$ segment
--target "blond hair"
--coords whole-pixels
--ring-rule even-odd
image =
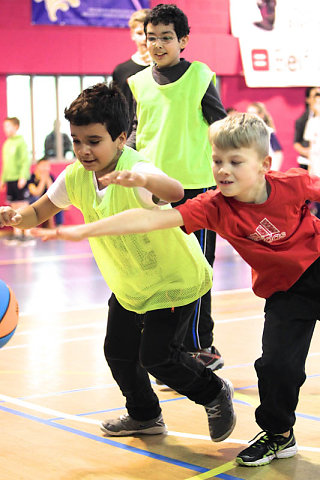
[[[6,117],[4,121],[8,121],[12,123],[15,127],[19,128],[20,124],[20,120],[16,117]]]
[[[269,146],[270,142],[268,129],[262,119],[255,114],[243,113],[235,113],[231,116],[228,116],[221,120],[214,122],[209,128],[209,139],[211,144],[221,150],[225,150],[243,148],[251,148],[255,149],[261,158],[265,158],[269,153]]]
[[[135,29],[136,28],[138,24],[144,24],[144,22],[147,16],[151,11],[151,9],[146,9],[141,9],[134,12],[131,16],[129,20],[128,24],[131,30]]]

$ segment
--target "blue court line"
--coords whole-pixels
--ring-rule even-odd
[[[215,478],[219,478],[225,480],[244,480],[243,478],[232,476],[228,474],[222,473],[223,474],[219,474],[214,477]]]
[[[91,387],[87,387],[56,392],[48,393],[44,395],[40,394],[41,395],[30,395],[19,397],[17,398],[24,400],[53,396],[57,396],[66,394],[75,393],[86,391],[101,389],[107,388],[109,384],[107,385],[102,385]],[[253,384],[255,385],[250,385],[242,387],[234,387],[234,392],[253,388],[257,388],[257,384]],[[308,375],[307,378],[315,378],[320,377],[320,374],[315,374],[311,375]],[[236,368],[242,365],[233,365],[229,368]],[[156,385],[156,382],[151,380],[151,384]],[[180,397],[176,399],[170,399],[173,400],[180,400],[180,398],[186,398],[184,397]],[[114,387],[118,387],[116,383],[114,383]],[[4,403],[1,400],[0,403]]]
[[[97,411],[93,411],[84,413],[74,414],[76,416],[80,416],[78,417],[84,416],[88,416],[97,414],[110,412],[115,411],[124,410],[127,408],[124,406],[120,407],[116,407],[109,409],[101,410]],[[187,397],[178,397],[178,398],[163,400],[158,403],[165,403],[180,400],[187,399]],[[56,417],[49,420],[53,421],[64,420],[64,417]]]
[[[320,417],[310,415],[301,413],[297,413],[296,411],[296,416],[304,418],[310,420],[320,421]]]
[[[253,384],[255,385],[251,385],[243,387],[235,387],[234,390],[235,392],[238,391],[250,389],[255,388],[257,388],[257,384]]]
[[[180,467],[195,471],[200,473],[204,473],[210,471],[210,469],[198,466],[190,463],[177,460],[163,455],[157,454],[141,449],[123,444],[110,439],[92,434],[70,427],[52,422],[51,420],[47,420],[9,408],[0,405],[0,410],[19,416],[26,419],[30,420],[71,433],[102,443],[138,454],[142,455]],[[227,480],[244,480],[237,477],[224,474],[220,474],[215,477]]]
[[[116,407],[108,409],[96,411],[74,414],[73,415],[81,417],[82,416],[88,416],[97,414],[106,413],[114,411],[125,410],[125,406],[121,406],[123,407]],[[180,397],[176,398],[163,400],[159,402],[160,404],[165,403],[187,399],[187,397],[183,396],[185,397]],[[233,399],[233,403],[243,404],[243,405],[251,407],[252,405],[244,401],[236,399]],[[64,417],[55,417],[50,419],[52,421],[57,421],[64,420]],[[6,402],[1,401],[0,403],[4,403]]]

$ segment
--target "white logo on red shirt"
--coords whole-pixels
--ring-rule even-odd
[[[253,234],[250,234],[248,238],[254,241],[263,241],[267,243],[271,243],[286,237],[286,232],[281,232],[265,217],[260,223]]]

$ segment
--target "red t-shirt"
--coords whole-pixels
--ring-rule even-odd
[[[320,220],[311,214],[305,202],[307,200],[320,202],[320,177],[310,176],[307,171],[299,168],[289,169],[286,173],[270,171],[265,177],[270,186],[270,196],[264,204],[255,204],[240,202],[230,197],[224,197],[218,189],[214,191],[210,190],[192,199],[177,207],[183,217],[185,232],[190,233],[205,227],[215,231],[232,245],[252,268],[252,287],[255,294],[260,297],[267,298],[277,291],[285,291],[293,285],[307,268],[320,256]]]

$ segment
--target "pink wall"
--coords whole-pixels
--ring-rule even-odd
[[[111,73],[116,64],[127,59],[134,51],[134,45],[130,39],[127,29],[117,29],[98,27],[41,26],[31,25],[31,0],[1,0],[0,30],[1,40],[0,63],[0,114],[3,119],[6,115],[6,101],[5,78],[7,74],[106,74]],[[185,52],[185,57],[190,60],[199,60],[208,64],[221,78],[221,97],[225,106],[234,106],[239,110],[245,110],[248,103],[254,100],[265,102],[274,119],[279,137],[285,152],[285,168],[295,165],[295,154],[292,147],[294,120],[302,112],[304,103],[304,88],[279,88],[251,89],[246,87],[243,76],[238,40],[230,35],[229,8],[229,0],[163,0],[163,3],[175,3],[187,14],[191,28],[190,41]],[[0,145],[4,140],[2,129],[0,129]],[[151,7],[161,2],[151,0]]]
[[[96,74],[111,73],[116,64],[127,59],[134,51],[134,45],[128,34],[128,29],[118,29],[98,27],[84,27],[62,26],[31,25],[31,1],[21,0],[1,0],[0,30],[2,43],[2,47],[0,55],[0,74],[16,73],[39,74]],[[195,58],[215,64],[215,70],[221,74],[236,74],[241,66],[238,48],[238,41],[229,34],[229,23],[228,0],[176,0],[176,4],[185,11],[188,16],[192,34],[188,48],[188,56],[191,60]],[[151,0],[151,7],[161,2]],[[168,0],[162,3],[173,3]],[[228,58],[226,63],[226,53]]]
[[[294,128],[295,119],[300,116],[304,109],[304,88],[247,88],[243,76],[237,76],[223,77],[221,92],[223,103],[226,108],[231,106],[235,107],[238,111],[246,111],[248,104],[254,101],[261,101],[266,105],[275,123],[277,135],[283,148],[284,158],[282,170],[297,166],[296,161],[296,154],[293,148]]]

